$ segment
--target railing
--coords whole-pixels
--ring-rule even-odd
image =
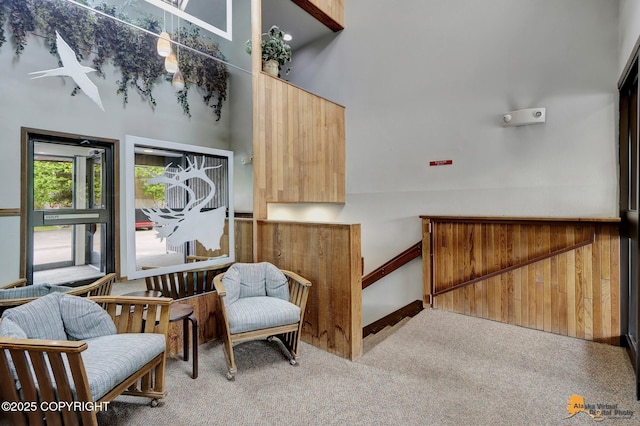
[[[362,288],[364,289],[373,284],[377,281],[414,259],[419,258],[422,254],[422,242],[420,241],[373,271],[362,278]]]
[[[500,269],[465,281],[444,289],[439,290],[433,289],[432,292],[432,296],[436,296],[444,294],[476,283],[524,267],[537,262],[542,261],[578,248],[594,243],[596,239],[595,228],[590,236],[591,237],[582,241],[550,252],[521,262],[517,264],[511,265]],[[431,259],[432,264],[431,268],[432,272],[432,283],[435,283],[435,278],[436,270],[433,264],[433,255]]]
[[[422,242],[420,241],[363,277],[362,282],[362,288],[364,289],[411,261],[422,256]],[[386,327],[395,325],[405,318],[414,316],[419,312],[423,310],[423,304],[421,300],[417,300],[366,326],[363,329],[363,338],[370,334],[374,334]]]

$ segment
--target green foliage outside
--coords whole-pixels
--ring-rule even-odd
[[[34,208],[38,210],[40,209],[60,207],[73,207],[73,166],[72,162],[55,161],[34,161]]]
[[[137,166],[134,168],[135,174],[135,178],[143,192],[147,196],[154,199],[157,205],[163,205],[165,198],[165,185],[157,183],[155,184],[147,183],[146,179],[154,177],[158,175],[162,175],[164,171],[164,168],[159,166]]]

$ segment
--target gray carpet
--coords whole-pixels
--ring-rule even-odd
[[[148,400],[121,396],[99,415],[100,425],[389,425],[571,425],[594,424],[595,420],[581,411],[568,420],[567,401],[574,394],[582,396],[587,404],[617,404],[618,410],[631,410],[635,414],[626,419],[611,412],[599,424],[640,424],[640,403],[636,402],[634,373],[624,349],[436,310],[425,310],[353,363],[305,344],[301,347],[300,367],[290,367],[275,343],[263,341],[243,343],[235,348],[238,372],[235,382],[228,382],[224,376],[226,369],[221,345],[218,341],[200,345],[200,374],[197,380],[190,379],[191,363],[174,356],[168,361],[167,382],[169,394],[155,409],[148,406]]]

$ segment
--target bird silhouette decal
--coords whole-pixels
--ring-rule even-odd
[[[88,78],[87,73],[95,71],[95,69],[81,65],[76,58],[76,54],[60,35],[56,30],[56,44],[58,53],[63,66],[58,68],[48,70],[32,72],[28,75],[33,75],[40,74],[31,79],[54,76],[71,77],[80,89],[104,111],[104,108],[101,101],[98,89],[94,83]]]

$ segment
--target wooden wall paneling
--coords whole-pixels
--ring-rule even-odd
[[[253,219],[241,218],[234,218],[234,232],[235,244],[234,249],[236,262],[253,262]],[[229,244],[228,221],[225,221],[224,233],[220,241],[220,249],[216,250],[207,250],[201,243],[197,242],[196,249],[196,255],[201,256],[207,256],[212,257],[221,255],[229,252]]]
[[[194,313],[198,322],[198,340],[199,346],[218,337],[218,332],[216,318],[216,312],[218,311],[217,300],[217,295],[213,292],[178,300],[179,303],[189,304],[194,307]],[[168,337],[168,355],[170,356],[183,353],[183,321],[178,321],[169,324]],[[193,343],[190,336],[190,348]],[[191,331],[191,326],[189,326],[189,334]]]
[[[265,219],[267,215],[267,202],[307,202],[344,203],[346,198],[345,163],[345,146],[344,107],[321,98],[279,79],[260,73],[256,78],[258,100],[255,104],[257,119],[254,124],[256,132],[254,143],[254,216],[258,219]]]
[[[423,260],[423,269],[430,277],[427,283],[434,288],[434,294],[507,267],[512,267],[510,271],[485,278],[470,285],[437,295],[431,295],[434,307],[460,313],[584,339],[618,344],[620,335],[619,268],[619,241],[617,220],[589,221],[580,220],[546,221],[541,219],[517,221],[483,219],[478,222],[457,220],[450,221],[425,217],[423,247],[429,245],[432,251],[429,261]],[[518,268],[513,267],[522,263],[538,259],[542,254],[551,256]],[[582,245],[574,250],[562,251],[574,245]],[[431,223],[432,235],[427,234]]]
[[[237,218],[235,220],[235,250],[236,262],[248,263],[253,262],[253,219]]]
[[[258,220],[257,231],[261,245],[256,249],[258,261],[268,261],[283,269],[293,270],[312,282],[306,309],[302,340],[329,352],[348,359],[355,360],[362,355],[362,281],[360,239],[360,225],[347,225],[270,221]]]
[[[344,29],[344,0],[291,0],[334,32]]]

